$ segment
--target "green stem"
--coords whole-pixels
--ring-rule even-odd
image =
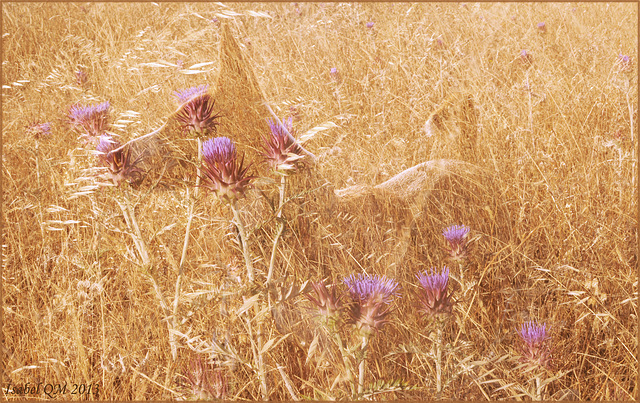
[[[281,180],[279,188],[280,192],[279,203],[277,213],[276,215],[278,223],[278,229],[273,245],[267,278],[265,284],[267,284],[271,281],[273,273],[274,266],[277,249],[278,244],[284,229],[284,222],[281,221],[282,215],[282,209],[284,202],[286,181],[286,177],[284,174],[281,176]]]

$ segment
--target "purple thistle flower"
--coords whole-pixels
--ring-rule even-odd
[[[388,322],[387,316],[391,313],[388,305],[397,294],[398,283],[394,280],[383,277],[360,274],[359,276],[351,275],[343,280],[345,284],[349,287],[349,291],[352,301],[350,312],[352,323],[365,334],[369,334],[373,331],[379,330],[382,326]]]
[[[115,151],[121,146],[119,142],[106,135],[102,135],[99,139],[96,149],[99,153],[98,158],[98,163],[108,169],[106,177],[112,180],[115,186],[119,186],[124,180],[128,180],[130,183],[140,178],[141,169],[136,165],[141,161],[141,156],[132,161],[130,151],[128,147]]]
[[[370,29],[373,28],[374,24],[374,22],[368,22],[367,24],[366,22],[366,27]]]
[[[202,148],[203,158],[206,160],[215,160],[221,163],[236,158],[236,148],[233,142],[228,137],[220,137],[208,140],[203,143]]]
[[[249,185],[249,181],[255,178],[254,176],[246,176],[249,167],[243,168],[243,163],[244,157],[238,160],[236,148],[232,141],[226,137],[218,137],[204,142],[202,146],[203,162],[202,171],[203,175],[201,178],[203,182],[202,186],[214,192],[220,197],[227,200],[232,200],[242,196]]]
[[[448,294],[449,271],[448,267],[444,267],[441,273],[437,273],[432,268],[430,274],[426,271],[416,276],[421,286],[419,293],[420,302],[423,307],[422,311],[428,315],[450,314],[452,311],[453,303],[451,300],[451,294]]]
[[[34,123],[26,126],[26,129],[29,134],[31,134],[38,139],[42,138],[40,137],[50,136],[51,134],[52,125],[49,121],[44,123]]]
[[[524,356],[524,359],[532,363],[546,367],[550,362],[551,352],[548,343],[549,337],[546,328],[546,324],[541,325],[533,321],[523,323],[518,333],[522,341],[521,350]]]
[[[209,85],[201,85],[201,86],[175,91],[174,96],[181,104],[181,109],[177,112],[176,117],[183,131],[192,131],[196,133],[196,136],[201,137],[216,131],[218,123],[216,121],[220,116],[213,112],[215,102],[207,91]]]
[[[311,285],[316,296],[312,296],[310,292],[306,294],[307,298],[317,306],[320,314],[325,317],[331,317],[336,319],[343,307],[339,297],[336,297],[336,287],[331,285],[331,292],[324,283],[324,281],[312,282]]]
[[[177,100],[181,104],[189,100],[194,97],[202,95],[207,93],[209,86],[206,84],[195,87],[174,91],[173,95]]]
[[[445,238],[448,242],[450,246],[450,255],[453,260],[458,260],[462,259],[466,257],[467,247],[466,238],[470,230],[468,226],[462,225],[454,225],[448,227],[444,229],[443,234]]]
[[[537,28],[542,32],[546,32],[547,28],[546,27],[546,23],[544,22],[540,22],[537,24]]]
[[[86,106],[80,105],[72,105],[68,115],[70,124],[77,129],[85,131],[84,135],[97,138],[104,134],[108,124],[108,115],[110,104],[108,101],[95,105]]]
[[[263,137],[265,153],[263,154],[268,161],[276,170],[280,170],[284,172],[295,170],[297,168],[296,164],[300,159],[304,157],[300,145],[285,132],[285,128],[292,136],[294,132],[292,124],[293,118],[282,120],[283,125],[276,121],[268,120],[271,132],[269,136],[265,138]]]

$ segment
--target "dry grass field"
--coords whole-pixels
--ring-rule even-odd
[[[2,397],[6,399],[111,400],[359,400],[434,399],[477,400],[632,400],[638,393],[637,227],[638,7],[635,3],[43,3],[2,3],[2,319]],[[265,141],[285,132],[275,116],[299,142],[278,156],[295,161],[276,172],[265,157]],[[224,136],[232,140],[247,169],[244,182],[215,177],[233,157]],[[185,121],[209,118],[198,131]],[[122,144],[149,134],[117,151],[107,137]]]

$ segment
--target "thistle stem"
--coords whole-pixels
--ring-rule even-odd
[[[254,363],[258,370],[258,375],[260,382],[261,395],[263,400],[268,400],[268,387],[266,381],[266,372],[263,357],[260,352],[263,346],[262,343],[263,340],[261,327],[261,323],[258,324],[258,331],[256,343],[253,342],[253,333],[251,320],[248,313],[246,313],[245,320],[247,324],[247,329],[251,343],[252,350],[254,357]],[[257,303],[255,306],[256,319],[260,316],[260,310]]]
[[[441,401],[442,395],[442,356],[443,334],[443,322],[439,322],[437,329],[436,352],[436,393],[436,399]]]
[[[201,172],[200,167],[202,160],[202,140],[198,136],[198,159],[196,183],[194,192],[194,196],[189,206],[188,219],[183,246],[182,253],[178,269],[178,275],[176,281],[171,321],[173,330],[177,328],[177,316],[183,271],[183,265],[186,259],[187,252],[190,239],[190,230],[194,215],[193,213],[199,190]],[[176,335],[171,331],[169,336],[171,348],[172,357],[174,361],[177,359],[177,344]],[[186,198],[189,199],[189,190],[187,187],[186,192]]]
[[[282,217],[282,209],[284,202],[286,182],[286,176],[282,174],[279,188],[280,192],[279,197],[279,203],[277,212],[276,216],[278,223],[278,229],[273,245],[270,261],[268,273],[265,285],[269,283],[272,277],[277,249],[278,244],[284,229],[284,224],[281,219]]]
[[[535,379],[536,384],[535,386],[536,388],[535,393],[534,400],[539,401],[543,400],[542,399],[542,395],[544,387],[542,386],[541,385],[541,378],[538,374]]]
[[[362,341],[361,351],[362,355],[362,359],[359,365],[358,391],[358,395],[360,398],[364,390],[364,380],[366,365],[366,351],[368,346],[369,336],[364,334]]]
[[[121,209],[126,222],[130,230],[132,231],[131,235],[135,245],[141,257],[144,266],[149,266],[150,260],[146,246],[144,242],[136,219],[134,210],[132,207],[128,194],[125,189],[124,196],[124,203],[116,198],[116,201]]]
[[[194,197],[191,201],[189,208],[189,214],[183,247],[181,258],[179,266],[179,271],[181,274],[182,267],[186,258],[190,236],[190,231],[191,225],[193,218],[193,213],[194,207],[197,197],[199,193],[199,187],[201,179],[201,168],[200,168],[202,161],[202,140],[198,137],[198,161],[196,183],[194,193]],[[189,199],[189,192],[187,188],[186,198]]]
[[[243,254],[245,259],[245,263],[247,267],[248,278],[250,282],[254,282],[254,270],[250,253],[248,245],[248,240],[246,235],[246,231],[237,207],[237,202],[235,199],[230,203],[234,216],[235,223],[240,235],[240,242],[242,246],[243,250]]]
[[[331,327],[331,333],[333,334],[338,346],[340,353],[342,357],[344,366],[347,373],[347,379],[352,387],[352,395],[355,391],[353,383],[353,373],[350,362],[348,358],[348,355],[344,347],[342,340],[338,331],[333,327]]]

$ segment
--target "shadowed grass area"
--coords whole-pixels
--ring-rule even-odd
[[[637,396],[637,4],[503,3],[3,3],[2,127],[3,163],[3,396],[21,400],[20,386],[44,385],[29,398],[145,400],[215,398],[248,400],[415,399],[491,400],[504,399],[629,400]],[[214,103],[218,135],[232,138],[255,180],[234,208],[204,189],[195,192],[199,141],[178,126],[175,91],[207,84]],[[68,119],[72,105],[95,105],[109,101],[108,132],[122,144],[157,130],[155,134],[131,143],[132,161],[141,155],[139,180],[119,187],[99,185],[110,181],[96,176],[95,139],[84,139]],[[344,278],[361,272],[397,280],[399,296],[389,303],[388,321],[366,336],[346,313],[355,309]],[[273,117],[292,118],[291,133],[314,157],[282,180],[265,161],[263,141]],[[433,321],[420,310],[417,274],[446,265],[451,269],[448,287],[456,302],[447,320]],[[527,321],[547,323],[551,363],[531,367],[517,330]],[[305,294],[315,295],[310,283],[324,280],[345,305],[338,319],[321,314]],[[455,260],[442,231],[452,225],[467,225],[463,260]],[[47,396],[42,387],[67,382],[67,390]],[[255,269],[256,283],[247,282],[247,257]],[[83,394],[72,394],[72,384],[86,384]]]

